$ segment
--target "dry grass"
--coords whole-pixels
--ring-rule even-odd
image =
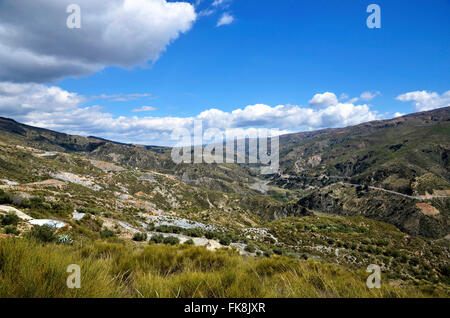
[[[20,238],[0,240],[0,297],[408,297],[447,296],[436,287],[433,296],[412,286],[394,287],[385,282],[380,289],[367,289],[365,282],[368,273],[363,272],[353,273],[335,265],[323,264],[312,261],[303,261],[280,257],[262,258],[242,257],[230,250],[208,251],[202,247],[182,246],[150,245],[140,246],[115,243],[96,242],[85,245],[66,246],[51,244],[41,244],[31,240]],[[81,268],[81,289],[70,289],[66,287],[66,269],[69,264],[78,264]]]

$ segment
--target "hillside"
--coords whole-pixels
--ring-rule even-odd
[[[271,183],[283,188],[298,190],[304,194],[298,203],[308,208],[324,212],[348,215],[363,215],[394,224],[408,233],[433,237],[442,237],[448,234],[449,225],[450,165],[450,106],[432,111],[413,114],[388,120],[370,122],[351,127],[288,135],[280,137],[280,173],[271,178]],[[432,216],[426,213],[427,206],[433,206],[439,211]]]
[[[29,258],[55,246],[50,262],[57,262],[59,252],[65,250],[74,258],[107,266],[102,275],[106,280],[131,271],[136,274],[134,281],[116,281],[113,289],[103,294],[93,287],[92,295],[135,295],[136,285],[148,296],[155,296],[153,290],[172,297],[172,290],[149,284],[140,273],[148,264],[140,263],[144,255],[155,255],[166,249],[147,245],[173,245],[171,257],[181,257],[194,271],[192,275],[176,271],[168,274],[174,284],[186,284],[185,296],[237,296],[236,285],[254,283],[260,294],[274,297],[306,294],[286,286],[278,295],[263,287],[275,283],[274,277],[294,277],[298,269],[324,272],[325,282],[299,280],[312,296],[349,296],[339,283],[349,281],[357,288],[363,288],[362,273],[369,264],[380,264],[388,284],[378,296],[444,296],[449,294],[449,201],[448,194],[449,108],[384,121],[373,122],[351,127],[280,136],[281,170],[279,174],[263,178],[254,173],[254,168],[244,164],[174,164],[170,159],[170,148],[122,144],[94,137],[73,136],[22,124],[0,117],[0,272],[17,267],[17,244],[29,246]],[[224,293],[206,287],[213,278],[235,276],[235,283]],[[0,295],[40,295],[31,289],[10,291],[12,282],[3,281],[0,274]],[[202,267],[197,257],[222,264],[236,264],[238,272],[230,273],[221,265],[212,269]],[[265,284],[258,283],[248,270],[262,271]],[[188,288],[199,276],[206,285],[193,291]],[[16,278],[32,283],[32,277],[21,271]],[[118,260],[125,254],[132,258],[135,266]],[[155,282],[168,273],[157,271],[152,273]],[[45,243],[45,247],[36,246],[35,240]],[[334,285],[333,275],[338,275],[338,284]],[[346,275],[346,270],[356,274]]]

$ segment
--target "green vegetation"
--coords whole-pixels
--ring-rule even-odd
[[[57,230],[49,226],[33,227],[4,208],[0,212],[0,296],[55,297],[248,297],[437,297],[448,297],[450,244],[448,238],[450,223],[450,200],[445,197],[450,191],[449,108],[384,121],[379,121],[341,129],[280,136],[280,173],[265,179],[258,174],[258,167],[241,164],[174,164],[170,158],[170,148],[125,145],[98,139],[72,136],[26,126],[0,118],[0,205],[10,205],[36,219],[53,219],[66,222],[68,226]],[[64,277],[66,264],[79,264],[87,280],[82,290],[66,290]],[[365,286],[366,270],[368,264],[379,264],[383,271],[383,290],[368,290]],[[203,237],[220,243],[223,247],[213,252],[193,245],[206,243]],[[168,218],[166,224],[187,224],[182,227],[170,225],[155,226],[158,215]],[[267,183],[267,192],[254,190]],[[86,214],[78,220],[73,210]],[[440,196],[432,198],[417,197],[426,194]],[[210,242],[209,249],[216,249],[216,242]],[[179,234],[187,237],[180,245]],[[211,227],[198,225],[192,221],[200,222]],[[42,151],[57,151],[49,155]],[[183,220],[172,223],[171,218]]]
[[[32,240],[24,239],[0,239],[0,297],[428,297],[435,296],[448,297],[442,286],[437,285],[432,288],[410,285],[392,286],[388,283],[383,284],[381,289],[368,289],[365,282],[367,274],[363,271],[350,272],[336,265],[322,264],[312,261],[302,261],[276,256],[269,258],[240,257],[231,250],[223,250],[211,252],[203,248],[180,245],[175,247],[154,245],[144,245],[140,248],[117,243],[94,242],[86,245],[56,245],[52,243],[43,245]],[[69,289],[66,285],[67,274],[66,269],[69,264],[78,264],[81,268],[81,289]]]
[[[44,226],[34,226],[29,233],[27,233],[29,237],[33,238],[41,242],[46,243],[55,241],[57,238],[55,234],[55,228],[51,226],[47,225],[42,225]]]
[[[0,215],[0,221],[1,225],[7,226],[8,225],[12,225],[16,226],[19,222],[20,220],[18,216],[14,213],[11,212],[5,215]]]
[[[147,235],[146,233],[138,232],[134,234],[133,239],[135,241],[141,242],[142,241],[146,241],[147,239]]]

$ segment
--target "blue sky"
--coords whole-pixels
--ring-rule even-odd
[[[85,73],[75,75],[65,69],[53,77],[38,76],[33,85],[53,86],[78,96],[79,100],[69,102],[79,108],[94,107],[95,111],[109,116],[110,124],[114,126],[113,119],[122,116],[128,118],[158,118],[170,122],[172,118],[194,118],[204,111],[216,109],[227,114],[222,121],[231,120],[230,114],[249,105],[284,106],[278,111],[290,111],[290,104],[301,108],[298,116],[315,116],[321,107],[335,106],[336,102],[312,107],[310,102],[315,94],[332,93],[344,104],[365,105],[364,114],[356,120],[321,118],[319,124],[307,123],[276,126],[277,120],[273,121],[264,113],[262,122],[275,124],[269,126],[287,131],[297,131],[321,128],[325,126],[343,126],[371,119],[392,117],[400,114],[446,106],[449,102],[450,56],[450,4],[449,0],[415,1],[297,0],[262,1],[248,0],[196,0],[178,17],[177,22],[195,12],[195,18],[186,18],[186,24],[173,26],[179,34],[167,36],[167,43],[157,50],[158,59],[151,54],[138,58],[126,65],[120,58],[90,54],[83,59],[102,60],[99,67],[87,64]],[[124,141],[145,142],[145,138],[134,138],[130,131],[108,134],[107,124],[104,129],[73,123],[70,127],[41,116],[37,107],[32,118],[29,113],[14,115],[18,119],[33,124],[80,134],[98,134]],[[377,3],[381,9],[381,29],[369,29],[366,24],[367,5]],[[25,85],[26,80],[11,78],[0,73],[0,80]],[[232,17],[231,23],[217,26],[219,20],[225,14]],[[252,111],[261,112],[262,107],[242,112],[247,123]],[[167,143],[166,139],[153,136],[147,143]],[[76,30],[71,30],[66,36],[69,48]],[[89,14],[88,5],[81,4],[82,14]],[[364,92],[370,92],[372,97],[364,99],[358,97]],[[82,30],[88,29],[90,20],[84,19]],[[0,115],[9,115],[2,109],[0,88]],[[213,122],[213,113],[203,116]],[[136,129],[144,130],[148,127],[143,124]],[[143,106],[150,111],[137,112]],[[234,127],[248,127],[239,122]],[[28,47],[32,46],[21,43],[13,45]],[[164,2],[164,0],[139,0],[144,1]],[[42,52],[33,46],[33,52]],[[53,1],[38,0],[45,4]],[[88,46],[82,50],[95,49]],[[309,113],[301,109],[312,109]]]
[[[132,109],[146,103],[159,109],[151,114],[157,116],[175,115],[180,116],[197,115],[200,111],[214,107],[229,111],[243,106],[260,103],[271,105],[285,104],[306,105],[314,94],[327,91],[357,96],[364,91],[381,91],[380,95],[373,102],[380,113],[410,112],[414,110],[409,104],[396,101],[395,97],[402,93],[416,90],[447,91],[450,80],[450,18],[450,1],[377,1],[381,8],[382,29],[369,29],[366,25],[366,6],[374,1],[334,0],[304,1],[276,1],[234,0],[227,10],[236,18],[232,24],[220,27],[215,26],[222,10],[210,16],[200,18],[189,32],[172,43],[158,61],[148,68],[136,68],[130,71],[114,67],[110,67],[89,77],[80,79],[69,79],[56,83],[62,88],[88,95],[146,92],[152,94],[151,98],[126,103],[101,101],[113,114],[128,115]],[[200,7],[205,8],[208,3],[202,3]]]

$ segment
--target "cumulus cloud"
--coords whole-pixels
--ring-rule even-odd
[[[218,21],[216,26],[218,27],[221,26],[230,24],[234,21],[234,17],[231,15],[227,13],[223,13],[219,20]]]
[[[157,110],[157,108],[150,106],[143,106],[139,108],[132,109],[132,112],[140,112],[153,111]]]
[[[309,102],[310,105],[316,107],[321,107],[332,106],[338,104],[338,100],[335,94],[330,92],[326,92],[322,94],[315,94],[311,100]]]
[[[75,109],[86,100],[83,96],[63,90],[59,87],[53,86],[48,87],[40,84],[29,83],[25,84],[20,84],[5,82],[0,82],[0,113],[4,116],[8,116],[18,118],[22,118],[34,114],[39,117],[39,114],[62,112]]]
[[[171,145],[170,135],[174,129],[179,128],[191,129],[195,120],[201,120],[205,129],[209,128],[230,129],[242,135],[260,128],[271,129],[278,129],[280,134],[284,133],[318,129],[330,127],[343,127],[380,118],[368,105],[356,105],[349,103],[338,103],[320,109],[290,105],[283,105],[271,106],[263,104],[250,105],[230,111],[225,111],[213,108],[204,111],[195,116],[185,117],[177,117],[173,116],[161,117],[115,116],[107,112],[105,108],[98,105],[86,106],[89,99],[76,93],[66,91],[58,87],[39,84],[23,84],[0,82],[0,116],[10,117],[27,124],[84,136],[93,135],[118,141],[148,144]],[[133,111],[148,111],[153,110],[152,106],[144,106]]]
[[[164,0],[110,0],[106,2],[87,0],[76,0],[81,9],[82,28],[78,29],[68,29],[65,22],[69,14],[65,12],[67,7],[73,0],[1,0],[0,5],[0,81],[44,83],[67,77],[77,77],[87,75],[111,65],[127,68],[145,65],[158,59],[167,46],[181,34],[188,31],[196,19],[194,6],[185,2],[168,2]]]
[[[450,106],[450,90],[445,92],[441,95],[435,92],[421,91],[414,91],[399,95],[396,99],[403,102],[412,101],[414,106],[417,111],[424,111],[442,107]]]

